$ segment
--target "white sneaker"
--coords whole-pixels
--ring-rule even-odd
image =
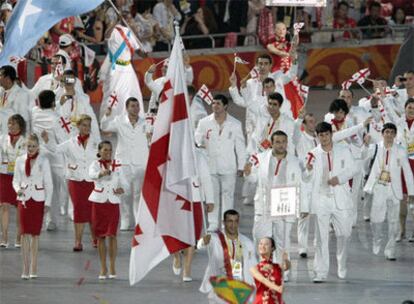
[[[286,270],[286,272],[284,272],[283,277],[284,282],[289,282],[289,274]]]
[[[413,241],[414,243],[414,232],[408,240],[408,241],[412,243]]]
[[[190,277],[184,276],[183,278],[183,282],[192,282],[193,281],[192,277]]]
[[[375,255],[379,255],[379,254],[381,247],[382,246],[378,245],[373,244],[373,248],[372,251]]]
[[[347,271],[338,267],[338,274],[337,272],[339,279],[345,280],[343,279],[346,279]]]
[[[56,224],[53,222],[49,222],[47,226],[47,231],[55,231],[57,228]]]
[[[177,268],[173,265],[175,264],[172,265],[173,273],[177,276],[179,276],[181,273],[181,268]]]
[[[324,283],[326,280],[326,278],[321,277],[323,276],[316,275],[313,279],[313,283]]]

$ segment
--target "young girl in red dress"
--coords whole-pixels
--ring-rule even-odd
[[[290,269],[290,263],[287,258],[287,254],[283,253],[283,266],[272,262],[272,256],[275,249],[275,241],[271,237],[266,237],[259,240],[258,251],[261,259],[258,265],[250,269],[250,271],[255,281],[256,287],[256,297],[253,303],[256,304],[283,304],[282,294],[283,292],[283,271]]]
[[[117,251],[117,239],[116,237],[119,223],[121,196],[128,188],[128,184],[122,172],[122,165],[115,159],[111,159],[112,153],[112,144],[108,141],[102,141],[98,146],[98,159],[91,164],[89,168],[89,178],[94,181],[94,188],[88,199],[92,202],[92,226],[95,236],[98,240],[98,249],[101,265],[101,270],[99,276],[99,280],[105,280],[106,278],[115,279],[116,277],[115,263]],[[108,238],[109,244],[109,257],[110,261],[109,276],[106,261],[106,238]]]
[[[37,265],[38,243],[43,221],[45,207],[49,208],[51,203],[53,188],[50,165],[48,160],[41,152],[39,155],[39,140],[36,134],[30,134],[27,140],[27,153],[17,158],[15,168],[15,172],[13,178],[13,187],[17,194],[19,217],[20,215],[21,246],[23,265],[22,279],[37,278]]]
[[[8,134],[0,136],[0,160],[1,164],[0,169],[0,205],[2,213],[1,217],[2,239],[0,243],[0,248],[6,248],[9,246],[8,239],[8,231],[10,206],[14,206],[17,207],[17,200],[16,193],[12,185],[15,164],[17,157],[26,153],[26,140],[25,135],[26,127],[26,123],[23,117],[18,114],[14,114],[8,120]],[[15,245],[16,248],[20,248],[21,244],[20,235],[19,212],[16,212],[16,221],[17,229]]]

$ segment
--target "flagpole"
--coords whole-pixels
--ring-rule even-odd
[[[135,33],[122,15],[119,11],[118,9],[112,1],[113,0],[106,0],[111,6],[113,8],[115,12],[128,29],[132,32],[131,33],[137,42],[137,45],[138,43],[140,49],[144,52],[144,47],[143,45]]]
[[[372,93],[367,90],[369,89],[366,89],[363,85],[358,83],[361,88],[369,95],[372,95]]]

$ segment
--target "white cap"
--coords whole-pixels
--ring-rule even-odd
[[[13,9],[12,5],[6,2],[7,3],[4,3],[2,4],[0,9],[1,11],[5,10],[9,10],[12,11]]]
[[[73,35],[68,34],[64,34],[59,37],[59,46],[65,47],[71,45],[76,40],[71,36]]]

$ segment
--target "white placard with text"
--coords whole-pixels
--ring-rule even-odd
[[[306,6],[321,7],[325,7],[326,5],[326,0],[266,0],[266,6]]]
[[[287,186],[276,187],[271,189],[269,212],[270,210],[270,217],[274,218],[287,217],[299,217],[299,192],[300,190],[298,186],[292,185],[285,185]]]

